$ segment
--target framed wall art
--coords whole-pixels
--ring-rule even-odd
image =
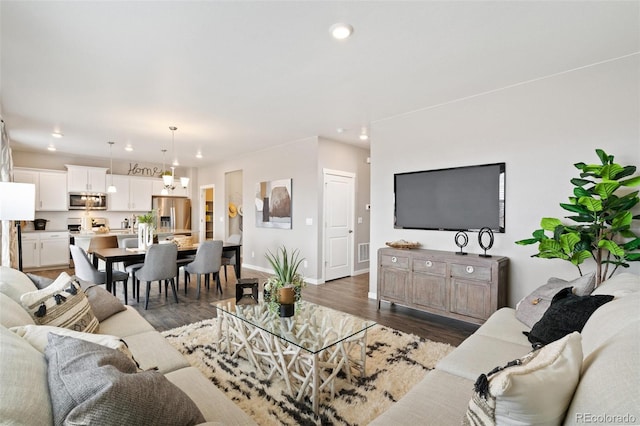
[[[256,227],[288,229],[292,229],[292,179],[282,179],[280,180],[266,181],[257,183],[255,200],[256,218]]]

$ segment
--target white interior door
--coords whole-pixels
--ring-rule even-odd
[[[324,170],[324,218],[325,222],[324,233],[325,258],[324,263],[325,267],[324,276],[326,281],[352,275],[353,255],[353,231],[354,175],[350,173]]]

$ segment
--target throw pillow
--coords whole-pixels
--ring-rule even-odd
[[[38,289],[42,289],[45,288],[54,282],[54,280],[50,278],[33,274],[34,273],[26,273],[27,277],[35,284]]]
[[[579,296],[587,296],[595,289],[595,273],[591,273],[580,277],[572,281],[566,281],[562,279],[553,277],[548,280],[548,283],[538,288],[519,302],[516,308],[516,318],[531,328],[537,322],[541,319],[543,315],[549,307],[552,299],[561,289],[568,287],[573,287],[573,292]]]
[[[193,401],[181,390],[157,371],[136,372],[136,366],[123,354],[115,350],[71,337],[49,334],[49,343],[45,352],[48,364],[48,377],[55,424],[147,425],[152,424],[167,424],[167,419],[171,419],[171,424],[182,425],[191,425],[204,422],[203,416]]]
[[[20,304],[20,298],[22,294],[36,290],[37,288],[29,278],[23,272],[6,266],[0,266],[0,292],[8,296]]]
[[[43,354],[48,343],[48,334],[51,333],[64,336],[68,336],[87,341],[118,350],[126,355],[133,360],[133,356],[130,351],[125,341],[116,336],[102,334],[84,333],[60,327],[36,325],[26,325],[9,328],[10,330],[30,343],[35,348]]]
[[[571,287],[567,287],[556,294],[552,300],[550,306],[539,321],[533,326],[530,332],[524,332],[528,339],[534,346],[539,345],[545,345],[561,338],[570,333],[575,331],[580,332],[591,315],[601,306],[615,298],[611,295],[579,296],[573,294]]]
[[[36,324],[62,327],[81,332],[93,332],[97,331],[99,323],[92,311],[87,298],[77,282],[71,279],[68,275],[63,273],[49,286],[44,289],[26,293],[21,296],[21,304],[29,313]]]
[[[540,349],[533,351],[525,356],[493,370],[486,375],[481,375],[474,385],[475,391],[470,402],[463,425],[494,425],[498,424],[521,425],[561,424],[579,380],[582,362],[581,336],[577,331]]]
[[[77,279],[85,293],[91,306],[93,312],[100,323],[116,313],[126,310],[126,307],[122,304],[118,298],[114,296],[105,289],[99,285]]]
[[[33,319],[21,305],[8,296],[0,292],[0,324],[7,328],[29,324],[34,324]]]

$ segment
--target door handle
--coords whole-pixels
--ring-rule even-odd
[[[349,234],[353,233],[353,230],[349,230],[348,233],[351,233]]]

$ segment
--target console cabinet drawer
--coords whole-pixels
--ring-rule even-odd
[[[469,264],[451,264],[451,276],[460,278],[487,281],[491,281],[491,267],[481,266]]]
[[[446,275],[447,265],[445,262],[437,261],[429,259],[415,258],[412,262],[412,267],[413,271],[426,273],[443,276]]]
[[[392,255],[382,255],[380,258],[380,265],[383,267],[391,267],[401,269],[409,269],[409,258],[407,257]]]

